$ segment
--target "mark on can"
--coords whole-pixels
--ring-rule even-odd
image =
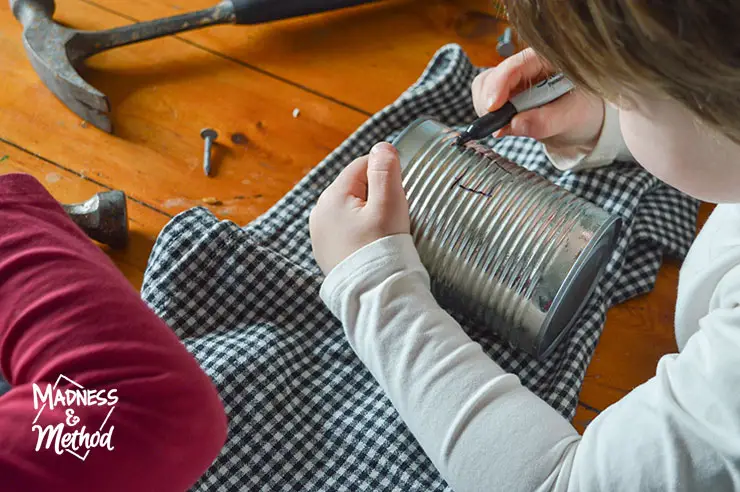
[[[492,197],[494,193],[507,178],[503,176],[498,177],[492,184],[489,180],[483,180],[483,182],[478,188],[467,182],[461,182],[466,176],[468,169],[466,168],[463,172],[454,179],[450,189],[454,188],[456,186],[466,191],[484,196],[488,198]]]

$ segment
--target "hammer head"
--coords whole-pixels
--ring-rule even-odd
[[[84,44],[84,33],[63,27],[52,20],[55,7],[54,0],[10,0],[10,6],[15,16],[23,26],[23,43],[29,59],[34,69],[45,84],[62,102],[83,119],[106,132],[112,132],[112,125],[108,115],[111,107],[105,95],[84,81],[75,68],[75,64],[82,61],[89,53],[80,49]]]
[[[62,206],[71,219],[91,238],[97,241],[110,246],[115,249],[120,249],[125,247],[128,241],[128,225],[126,195],[121,191],[114,190],[97,194],[85,202],[81,203]]]

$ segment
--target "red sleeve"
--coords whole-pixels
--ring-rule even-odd
[[[184,491],[194,484],[219,453],[226,437],[226,421],[223,406],[210,380],[165,323],[152,312],[109,259],[69,219],[58,204],[34,178],[25,174],[0,175],[0,371],[13,388],[0,398],[0,489],[18,491]],[[61,443],[61,454],[46,448],[48,433],[37,452],[36,447],[40,432],[32,426],[42,406],[39,394],[34,408],[34,382],[42,392],[61,377],[55,395],[70,390],[71,400],[44,407],[36,423],[41,430],[63,424]],[[83,462],[87,447],[80,437],[84,425],[89,446],[96,430],[101,437],[109,433],[111,443],[92,447]],[[88,398],[84,405],[79,394]]]

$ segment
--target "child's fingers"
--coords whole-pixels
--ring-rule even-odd
[[[367,169],[368,195],[367,201],[369,206],[378,209],[395,206],[401,198],[405,199],[405,193],[403,187],[400,160],[396,149],[390,144],[383,142],[374,146],[370,154]]]
[[[530,48],[508,58],[496,67],[480,74],[474,81],[473,91],[476,104],[476,110],[481,114],[498,109],[514,94],[552,73],[552,68]]]
[[[580,112],[573,110],[578,108],[575,98],[577,97],[574,93],[570,93],[547,105],[518,114],[511,120],[509,135],[530,137],[539,140],[548,139],[568,132],[580,126],[583,116]]]
[[[335,180],[325,191],[328,195],[336,195],[357,197],[362,200],[367,200],[367,176],[368,156],[364,156],[356,159],[343,169]]]
[[[495,67],[487,70],[481,73],[474,78],[471,89],[473,100],[474,108],[478,116],[482,116],[488,112],[489,106],[487,105],[488,99],[487,93],[488,79],[492,77],[497,68]]]

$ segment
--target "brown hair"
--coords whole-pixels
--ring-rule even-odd
[[[734,0],[506,0],[507,12],[520,37],[541,56],[585,89],[598,94],[613,102],[618,102],[629,93],[666,95],[683,104],[701,120],[716,128],[740,144],[740,1]]]

